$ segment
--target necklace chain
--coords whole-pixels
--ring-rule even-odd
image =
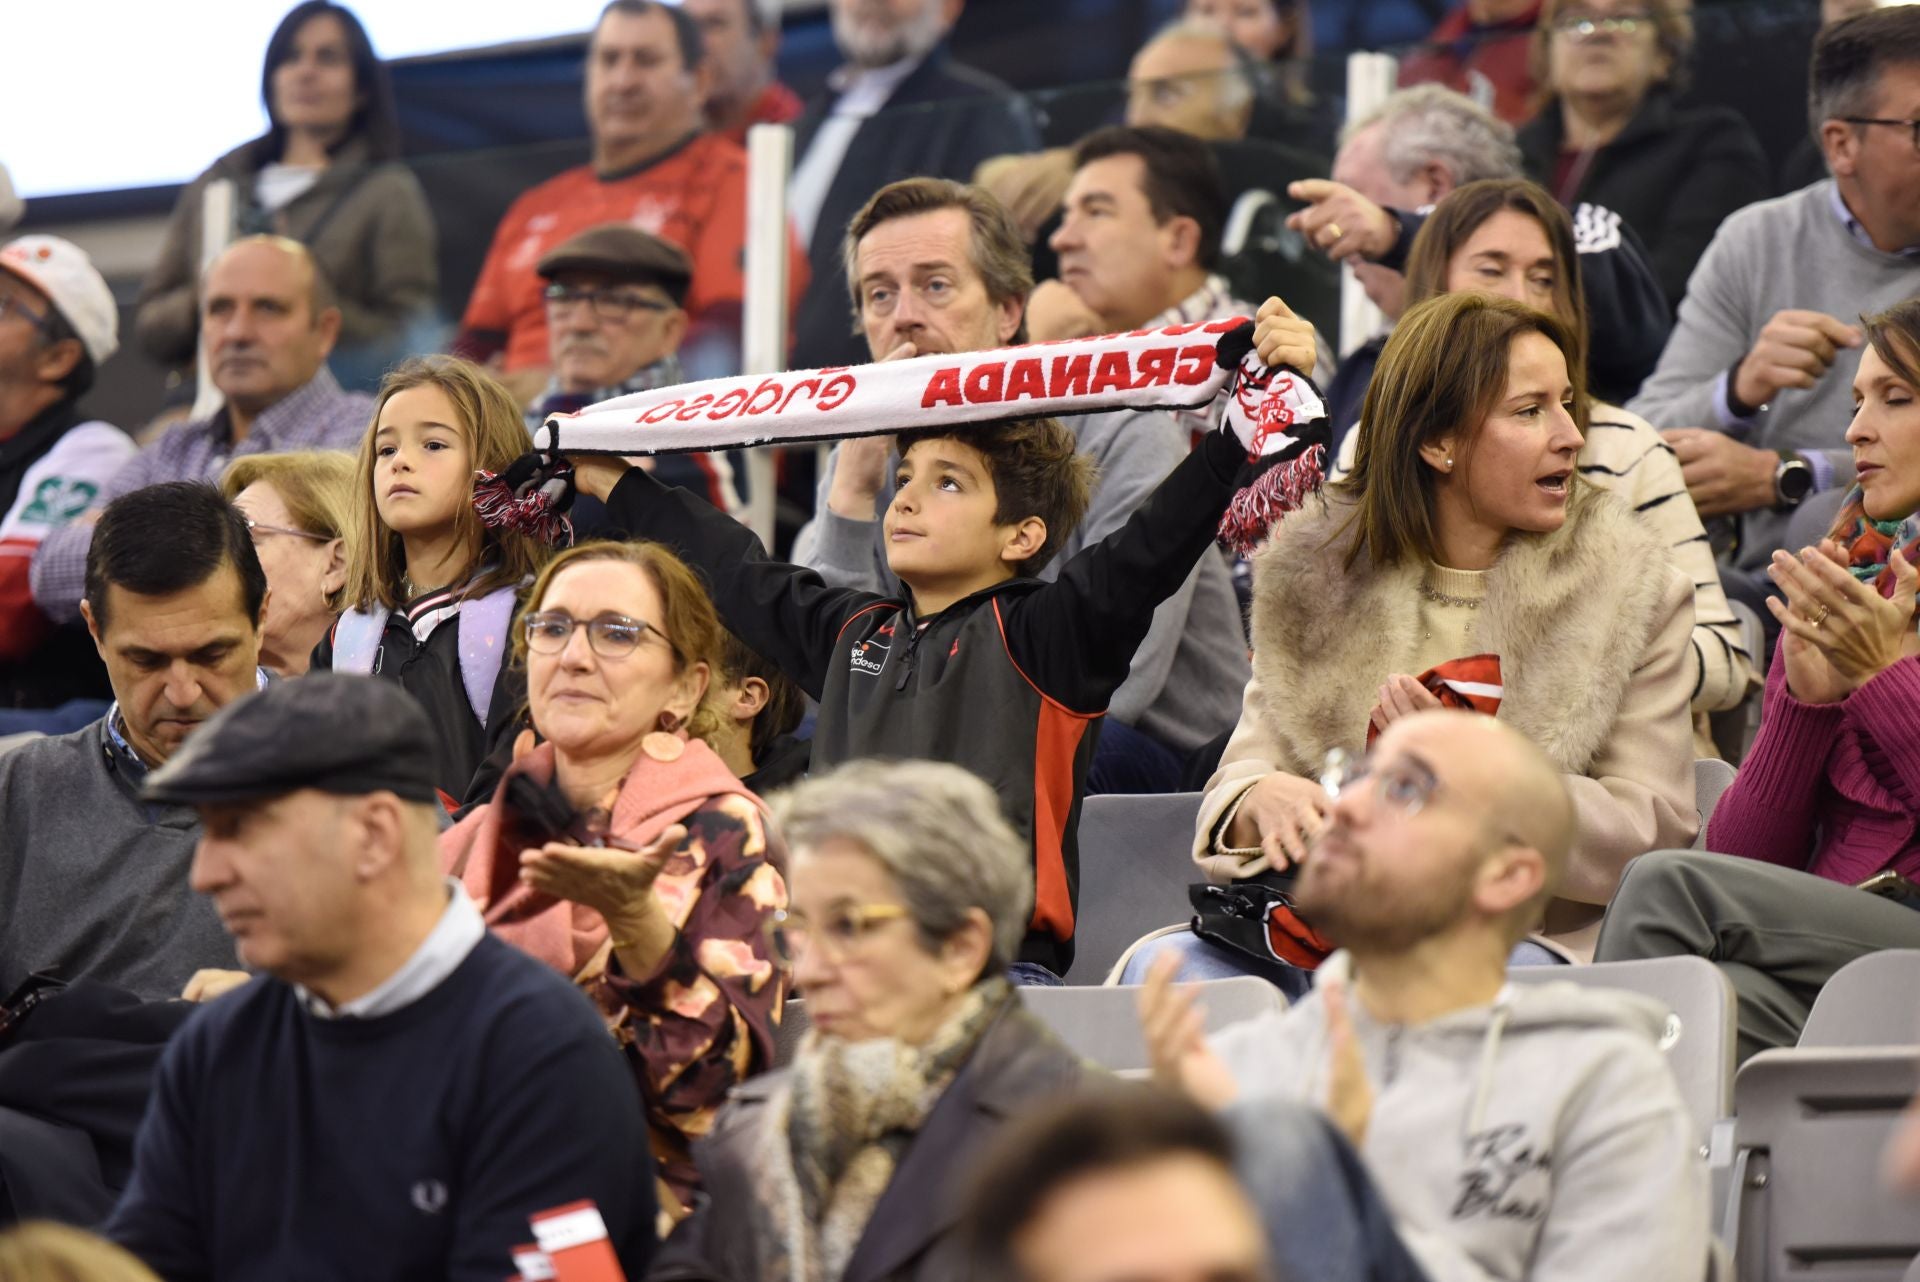
[[[1422,597],[1441,606],[1476,609],[1481,606],[1481,599],[1457,596],[1441,592],[1423,580],[1418,589]]]

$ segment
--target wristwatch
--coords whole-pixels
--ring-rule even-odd
[[[1794,508],[1800,505],[1811,492],[1814,484],[1813,470],[1807,460],[1797,454],[1781,451],[1774,479],[1776,501],[1775,506],[1779,508]]]

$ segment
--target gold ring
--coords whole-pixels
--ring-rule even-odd
[[[1337,242],[1344,234],[1342,230],[1337,222],[1331,222],[1326,226],[1326,230],[1332,234],[1332,241],[1328,242],[1329,244]]]
[[[1820,627],[1829,616],[1831,612],[1830,607],[1823,603],[1819,606],[1819,612],[1808,621],[1816,628]]]

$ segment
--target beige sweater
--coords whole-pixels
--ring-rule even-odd
[[[1499,716],[1529,736],[1566,772],[1580,830],[1561,898],[1549,908],[1547,932],[1577,953],[1589,948],[1600,914],[1628,860],[1651,849],[1688,845],[1697,831],[1688,700],[1693,682],[1693,591],[1654,536],[1614,498],[1582,486],[1560,532],[1516,537],[1486,575],[1487,596],[1472,627],[1475,648],[1501,655],[1505,695]],[[1368,718],[1379,685],[1392,673],[1417,673],[1425,646],[1418,586],[1427,566],[1343,569],[1348,536],[1335,537],[1352,508],[1337,496],[1288,518],[1255,562],[1253,678],[1244,693],[1242,715],[1200,807],[1192,854],[1213,881],[1265,872],[1266,860],[1228,852],[1215,838],[1244,791],[1271,772],[1315,776],[1328,748],[1362,752]]]

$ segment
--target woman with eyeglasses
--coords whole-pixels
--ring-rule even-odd
[[[1622,502],[1585,481],[1577,470],[1586,398],[1578,338],[1563,320],[1503,297],[1463,290],[1415,304],[1394,329],[1366,395],[1351,473],[1327,487],[1323,502],[1289,516],[1254,560],[1253,669],[1240,720],[1200,806],[1193,853],[1211,881],[1228,887],[1250,878],[1267,887],[1312,856],[1339,773],[1326,765],[1331,749],[1357,758],[1374,734],[1413,712],[1449,705],[1493,713],[1531,738],[1562,770],[1576,806],[1579,832],[1560,897],[1549,904],[1539,931],[1566,952],[1585,952],[1626,862],[1652,848],[1686,845],[1696,833],[1690,729],[1692,586],[1661,542]],[[1292,942],[1317,950],[1325,945],[1298,933]]]
[[[355,476],[353,456],[342,451],[299,451],[244,456],[231,463],[221,477],[220,490],[244,516],[269,587],[260,651],[260,665],[281,676],[298,676],[308,671],[312,654],[341,610],[347,571],[345,536],[351,525]]]
[[[1010,1117],[1083,1081],[1081,1061],[1028,1012],[1005,974],[1026,929],[1033,890],[1025,844],[1014,834],[986,782],[948,763],[856,761],[797,785],[776,799],[775,817],[791,845],[792,902],[771,936],[791,964],[810,1027],[789,1068],[737,1087],[698,1157],[706,1195],[702,1207],[663,1247],[649,1279],[957,1282],[977,1276],[958,1233],[968,1161]]]
[[[725,633],[694,572],[660,544],[587,542],[554,557],[529,588],[513,650],[525,669],[531,732],[487,802],[442,835],[442,862],[466,887],[496,934],[575,980],[602,1010],[633,1066],[648,1116],[664,1230],[691,1209],[699,1183],[690,1152],[732,1086],[769,1067],[786,987],[785,972],[771,955],[765,927],[787,903],[783,853],[764,808],[708,745],[721,715],[706,698],[720,665]]]
[[[1531,70],[1541,89],[1538,113],[1517,134],[1527,175],[1549,189],[1567,209],[1588,202],[1618,212],[1644,241],[1669,306],[1677,308],[1690,275],[1722,221],[1733,212],[1770,194],[1769,165],[1751,128],[1740,115],[1723,106],[1678,107],[1675,102],[1686,86],[1694,29],[1686,0],[1545,0],[1530,48]]]

